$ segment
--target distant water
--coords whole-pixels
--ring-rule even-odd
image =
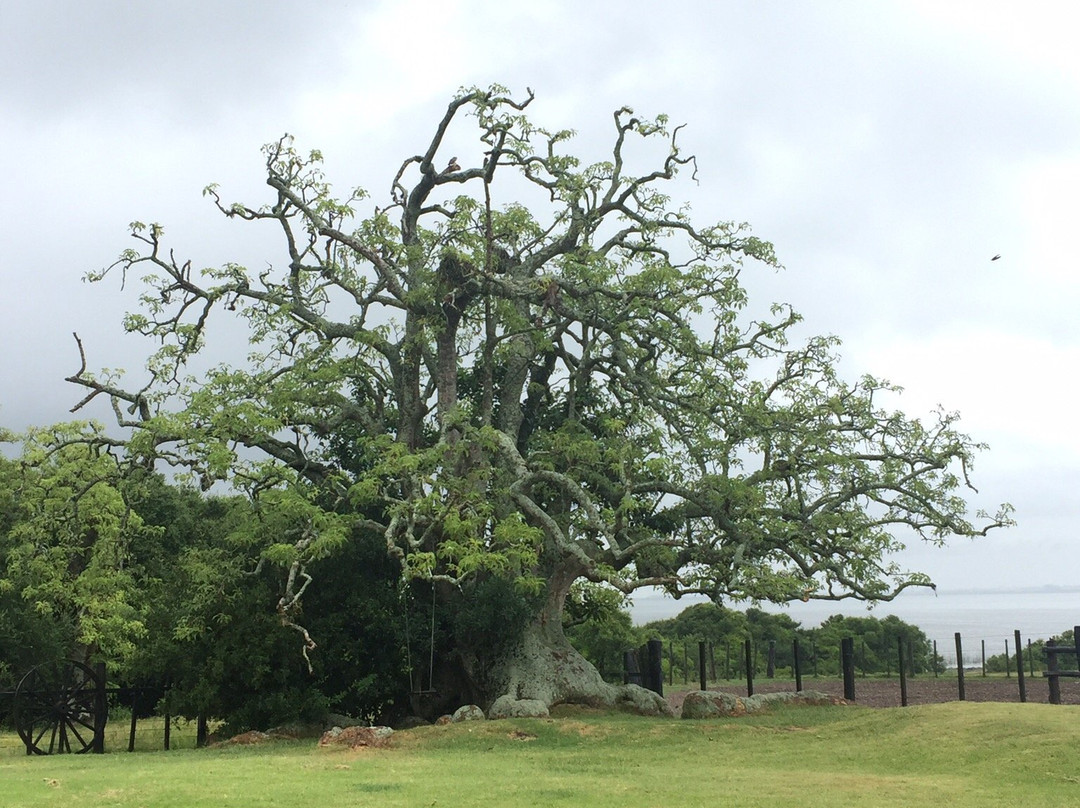
[[[934,592],[921,590],[904,592],[892,602],[880,604],[869,610],[865,604],[850,601],[794,603],[787,606],[761,604],[763,611],[787,614],[805,629],[815,628],[831,615],[886,617],[891,614],[922,629],[929,639],[937,641],[938,653],[949,662],[955,662],[955,632],[961,633],[965,662],[976,662],[981,658],[983,640],[989,657],[1004,652],[1007,639],[1012,650],[1014,631],[1019,629],[1024,645],[1029,640],[1048,638],[1080,624],[1080,590],[1050,590],[1011,592]],[[637,624],[673,616],[693,602],[687,599],[677,601],[658,595],[636,597],[632,613]],[[745,605],[733,604],[731,608],[744,609]]]

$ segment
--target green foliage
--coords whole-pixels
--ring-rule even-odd
[[[639,629],[644,636],[663,640],[665,647],[677,651],[667,663],[674,665],[678,677],[697,680],[697,643],[703,640],[712,646],[718,675],[739,678],[745,669],[744,642],[750,639],[755,674],[766,671],[769,643],[775,643],[775,668],[789,676],[793,669],[793,640],[799,640],[801,665],[804,675],[838,676],[840,672],[840,645],[843,638],[850,637],[855,640],[856,669],[865,674],[895,674],[898,669],[898,639],[904,643],[906,670],[925,674],[933,669],[932,645],[922,630],[891,615],[881,618],[834,615],[815,628],[805,628],[786,614],[775,614],[751,607],[743,612],[709,603],[701,603],[686,608],[675,617],[650,623]],[[683,646],[693,651],[685,656],[691,668],[684,670]]]
[[[21,677],[31,668],[43,661],[66,658],[75,644],[76,629],[73,620],[58,619],[45,615],[34,609],[14,591],[0,589],[0,691],[13,691]],[[0,566],[5,561],[0,553]]]
[[[444,657],[456,656],[462,653],[468,654],[472,674],[478,683],[485,684],[493,666],[498,663],[505,652],[514,648],[526,626],[536,615],[540,598],[520,581],[496,575],[474,577],[437,612],[441,627],[440,635],[436,640]]]
[[[897,672],[899,663],[898,640],[902,642],[906,669],[914,675],[934,671],[933,645],[922,630],[891,615],[880,619],[872,616],[860,617],[834,615],[822,623],[820,628],[813,633],[814,645],[829,648],[839,648],[841,637],[855,637],[856,668],[869,673]],[[822,660],[819,670],[823,673],[839,673],[839,655],[831,654]]]
[[[333,654],[315,655],[311,674],[295,651],[294,631],[284,625],[273,607],[280,597],[280,578],[274,567],[256,563],[267,556],[253,537],[266,529],[266,521],[242,499],[204,499],[191,489],[177,489],[155,483],[144,504],[163,527],[162,569],[155,599],[161,608],[153,611],[153,641],[143,647],[132,679],[171,684],[169,707],[175,715],[214,715],[226,721],[227,730],[261,729],[289,722],[321,720],[328,710],[358,717],[377,718],[404,710],[407,679],[404,660],[404,612],[398,588],[400,568],[369,535],[351,534],[331,557],[312,560],[308,573],[319,582],[306,601],[310,629],[334,650]],[[273,518],[290,521],[286,508]]]
[[[1058,646],[1074,646],[1074,629],[1070,628],[1056,636],[1031,640],[1021,650],[1023,668],[1027,673],[1033,666],[1035,670],[1045,670],[1047,658],[1044,650],[1047,645]],[[993,655],[987,658],[985,664],[987,673],[1005,673],[1006,669],[1015,676],[1017,665],[1016,650],[1010,641],[1010,651],[1008,656],[1004,653]],[[1059,656],[1059,669],[1072,669],[1073,656]]]
[[[745,636],[748,630],[746,616],[741,612],[711,603],[700,603],[687,607],[673,618],[648,624],[646,628],[659,634],[666,638],[715,641],[734,636]]]
[[[166,669],[165,681],[172,687],[163,706],[173,714],[191,717],[201,714],[219,717],[225,721],[225,733],[233,733],[251,729],[264,729],[297,720],[321,721],[328,710],[328,703],[296,653],[291,635],[283,629],[270,608],[276,586],[273,576],[265,573],[228,586],[217,606],[221,607],[201,634],[170,645],[153,661]]]
[[[342,523],[301,497],[273,491],[254,507],[247,498],[208,498],[195,490],[166,484],[160,476],[135,468],[122,475],[115,460],[71,439],[99,433],[74,425],[41,432],[26,442],[20,462],[0,460],[0,570],[0,689],[11,688],[32,665],[58,658],[89,655],[107,661],[112,681],[163,689],[171,685],[167,706],[174,715],[208,714],[225,720],[229,729],[265,728],[290,721],[320,719],[329,710],[371,719],[406,710],[407,677],[399,565],[369,533],[338,530]],[[311,674],[296,651],[295,632],[274,609],[281,597],[280,565],[289,565],[304,552],[309,575],[319,583],[305,603],[312,629],[335,653],[316,656]],[[302,550],[274,539],[313,522],[321,534]]]
[[[593,664],[607,681],[621,683],[623,675],[623,653],[641,646],[647,638],[642,630],[634,628],[629,612],[625,608],[625,595],[609,587],[585,582],[577,582],[568,597],[563,619],[567,637],[578,651]]]
[[[3,652],[8,670],[26,670],[28,661],[36,663],[73,654],[108,658],[123,668],[146,635],[147,602],[138,556],[141,549],[155,541],[160,532],[147,525],[126,501],[116,460],[92,446],[103,436],[99,427],[85,424],[68,424],[34,431],[25,436],[19,461],[0,463],[4,501],[0,529],[0,610],[12,617],[10,632],[18,650]]]
[[[314,683],[333,712],[385,722],[409,712],[405,615],[407,604],[402,592],[400,565],[386,554],[385,547],[368,534],[355,533],[342,551],[312,565],[311,574],[320,584],[309,593],[304,613],[310,615],[310,629],[329,652],[314,656]]]

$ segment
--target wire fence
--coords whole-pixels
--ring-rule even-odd
[[[130,709],[117,707],[109,711],[104,732],[104,752],[153,752],[165,750],[166,720],[164,716],[154,716],[138,719],[132,747]],[[195,749],[197,745],[197,721],[178,717],[169,717],[169,750]],[[25,743],[9,723],[0,723],[0,756],[26,755]]]
[[[1080,703],[1080,647],[1075,641],[1080,635],[1080,627],[1075,627],[1071,643],[1062,645],[1060,640],[1025,642],[1018,629],[997,655],[989,655],[986,640],[976,641],[974,650],[958,631],[948,644],[949,658],[937,640],[915,643],[900,636],[890,638],[882,650],[882,637],[873,638],[876,647],[870,649],[865,637],[846,637],[834,648],[830,643],[761,641],[727,638],[718,643],[699,640],[655,641],[624,655],[624,682],[638,683],[662,693],[663,686],[687,689],[693,683],[706,690],[710,682],[731,688],[731,683],[745,684],[748,695],[753,695],[756,682],[766,681],[769,689],[803,689],[801,679],[805,677],[827,685],[840,679],[844,684],[842,697],[855,700],[856,680],[896,680],[896,698],[883,695],[883,686],[874,686],[873,702],[908,704],[908,688],[924,703],[968,698],[968,687],[977,688],[972,700],[995,701],[1048,701],[1052,703]]]
[[[147,751],[194,748],[205,744],[211,723],[201,717],[191,720],[162,713],[158,708],[161,688],[107,687],[102,666],[101,675],[82,690],[73,690],[68,685],[46,684],[40,692],[26,691],[25,679],[18,690],[0,691],[0,754],[30,754],[26,738],[30,738],[37,753],[59,751]],[[84,692],[90,693],[93,698],[80,698]]]

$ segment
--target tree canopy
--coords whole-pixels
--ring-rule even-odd
[[[133,549],[155,541],[159,533],[132,510],[118,486],[120,475],[115,460],[89,446],[101,433],[87,432],[75,424],[31,431],[23,440],[23,453],[17,461],[0,458],[0,613],[11,618],[2,621],[7,650],[0,660],[20,675],[33,664],[64,655],[74,646],[103,651],[113,660],[128,661],[146,634],[147,601],[140,564],[132,563]]]
[[[976,536],[1009,522],[1009,508],[969,517],[962,491],[980,445],[956,429],[956,415],[942,411],[923,422],[886,408],[883,399],[897,388],[868,375],[851,384],[837,376],[837,340],[821,336],[794,345],[788,335],[800,317],[780,304],[766,317],[751,316],[740,275],[746,265],[778,266],[772,246],[732,220],[702,226],[669,197],[679,178],[697,167],[665,117],[645,118],[624,107],[613,114],[611,151],[600,162],[584,163],[568,151],[571,131],[543,129],[524,114],[533,99],[497,88],[464,90],[451,101],[426,145],[399,165],[381,202],[359,189],[335,197],[316,151],[300,152],[287,136],[265,147],[267,203],[226,203],[215,185],[205,191],[224,216],[276,232],[281,258],[256,269],[232,263],[199,270],[166,245],[162,225],[131,225],[137,245],[92,280],[118,273],[142,281],[141,309],[128,315],[125,328],[157,343],[141,380],[90,372],[81,341],[82,366],[69,380],[87,389],[77,408],[107,397],[125,436],[113,441],[133,464],[166,463],[185,470],[206,489],[221,479],[250,496],[262,515],[262,531],[251,539],[256,557],[283,570],[278,616],[315,648],[299,616],[314,562],[335,555],[359,532],[383,543],[408,576],[429,581],[447,598],[477,579],[502,578],[535,603],[547,645],[561,643],[561,609],[572,584],[582,578],[629,593],[647,585],[720,599],[887,598],[928,578],[899,568],[890,557],[912,538],[941,543],[951,536]],[[210,322],[218,317],[238,317],[249,329],[249,360],[208,367]],[[468,153],[446,154],[447,133],[472,127],[475,144]],[[491,694],[515,678],[504,671]]]

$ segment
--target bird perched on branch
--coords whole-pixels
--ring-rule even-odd
[[[462,170],[457,161],[457,157],[451,157],[449,162],[447,166],[442,173],[446,174]]]

